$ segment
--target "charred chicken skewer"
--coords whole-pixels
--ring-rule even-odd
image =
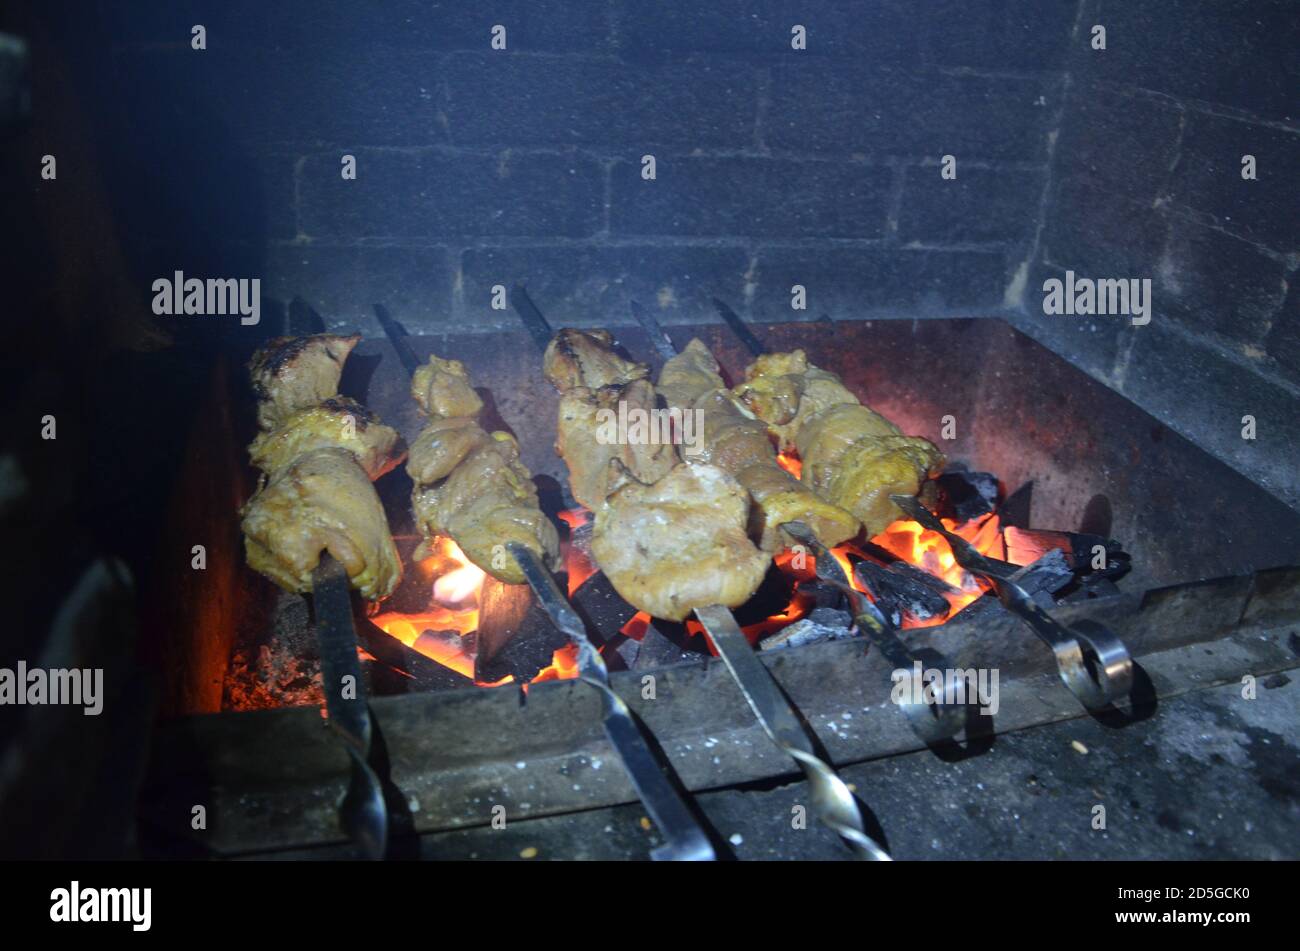
[[[531,474],[520,460],[517,442],[506,432],[487,433],[476,420],[484,405],[473,389],[462,362],[431,356],[412,376],[411,393],[429,420],[413,443],[406,468],[413,481],[412,503],[418,527],[425,540],[415,554],[423,558],[434,535],[452,538],[470,560],[492,576],[508,584],[522,584],[527,579],[507,548],[511,543],[525,547],[553,569],[559,561],[558,532],[542,512]]]
[[[259,398],[258,417],[262,430],[250,446],[251,461],[264,472],[259,489],[241,511],[248,564],[290,592],[306,593],[313,589],[312,574],[326,551],[343,565],[353,586],[371,601],[389,596],[400,581],[402,568],[379,498],[370,482],[398,464],[406,451],[397,433],[353,401],[335,395],[344,362],[361,337],[325,334],[294,338],[277,338],[258,351],[250,365],[254,389]]]
[[[859,860],[890,861],[889,853],[867,833],[854,795],[829,762],[818,754],[814,738],[750,644],[728,607],[716,603],[695,605],[694,612],[769,739],[799,765],[807,779],[816,816],[838,834]],[[669,404],[693,404],[715,393],[725,394],[704,411],[714,413],[714,426],[704,425],[707,451],[744,473],[764,491],[772,480],[765,473],[755,474],[769,456],[773,467],[778,468],[765,432],[744,427],[735,417],[745,418],[729,407],[716,363],[703,344],[695,339],[687,350],[677,354],[655,319],[633,302],[633,312],[657,347],[671,353],[660,378]],[[794,540],[817,540],[805,524],[784,519],[768,524],[774,540],[785,524],[792,524],[802,534]],[[773,503],[766,514],[771,520],[780,509]],[[830,508],[814,499],[813,512]],[[797,510],[802,504],[796,499],[786,503]],[[714,469],[705,461],[698,468]],[[847,519],[854,531],[857,524]]]
[[[352,778],[340,808],[340,825],[367,858],[382,858],[387,842],[387,816],[382,786],[369,761],[372,727],[348,590],[349,584],[374,601],[389,595],[401,578],[401,564],[372,481],[400,463],[405,450],[397,433],[353,401],[336,395],[343,364],[361,337],[326,335],[276,339],[257,352],[250,366],[262,430],[249,448],[253,463],[263,471],[261,486],[242,511],[248,563],[287,590],[313,593],[328,722],[349,756]]]
[[[860,526],[856,517],[839,506],[826,501],[780,466],[765,424],[741,410],[726,387],[715,359],[703,343],[694,338],[684,349],[666,362],[660,374],[659,390],[669,407],[684,413],[699,409],[702,417],[702,451],[685,457],[689,461],[713,464],[733,475],[749,492],[756,504],[751,514],[761,547],[769,552],[786,546],[791,540],[779,527],[786,522],[799,521],[809,526],[820,541],[829,548],[857,535]]]
[[[505,524],[506,530],[496,543],[508,556],[506,566],[495,554],[483,568],[504,581],[518,573],[551,619],[577,646],[579,675],[601,694],[604,730],[624,767],[635,791],[667,841],[651,853],[656,860],[709,861],[716,858],[707,837],[659,765],[626,704],[610,687],[606,667],[577,615],[561,593],[546,562],[553,562],[558,554],[557,534],[549,521],[533,522],[532,509],[541,515],[529,473],[518,461],[514,440],[507,442],[513,455],[500,456],[507,441],[483,433],[474,420],[483,407],[461,363],[432,357],[424,366],[415,366],[408,346],[381,309],[381,322],[404,362],[412,371],[412,393],[431,420],[412,449],[413,501],[422,529],[440,530],[456,501],[471,489],[478,474],[497,472],[504,483],[489,487],[477,516],[465,522],[447,518],[447,529],[469,557],[471,547],[481,552],[480,535],[492,525]],[[430,498],[427,480],[448,469],[452,470],[441,488],[452,490],[443,498]],[[471,467],[472,456],[479,451],[496,453],[497,458]],[[451,481],[464,468],[463,488]],[[514,484],[521,475],[528,488]]]
[[[594,513],[592,555],[615,589],[629,604],[656,617],[681,622],[698,606],[721,604],[730,608],[746,602],[761,583],[770,557],[753,544],[746,533],[749,510],[749,494],[734,477],[717,465],[677,463],[670,440],[639,438],[610,430],[613,420],[655,410],[655,396],[646,365],[624,360],[615,353],[608,331],[559,330],[545,352],[544,373],[561,393],[556,450],[568,465],[573,496]]]
[[[798,348],[790,353],[760,354],[745,372],[745,381],[733,390],[734,397],[756,418],[766,423],[784,451],[796,451],[802,463],[801,480],[825,499],[849,511],[863,523],[867,537],[873,537],[905,514],[889,497],[896,495],[915,496],[924,481],[940,473],[946,460],[941,452],[926,439],[906,436],[890,421],[863,404],[845,387],[839,377],[808,362],[805,352]]]

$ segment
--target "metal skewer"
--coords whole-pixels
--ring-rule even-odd
[[[1036,604],[1018,584],[1020,568],[982,555],[964,539],[946,530],[940,521],[913,497],[896,495],[890,498],[906,513],[925,527],[943,535],[952,547],[956,559],[966,570],[989,580],[1003,605],[1021,617],[1053,651],[1059,674],[1064,684],[1089,711],[1105,711],[1116,700],[1128,695],[1132,689],[1133,675],[1131,656],[1122,641],[1101,625],[1090,621],[1078,622],[1072,629],[1061,625]],[[713,302],[723,319],[755,356],[763,354],[766,349],[733,310],[721,300],[714,298]]]
[[[666,841],[650,853],[653,860],[690,861],[713,861],[716,857],[709,839],[655,757],[628,706],[610,687],[607,668],[577,615],[535,552],[513,541],[506,546],[520,568],[534,595],[556,627],[577,645],[580,678],[601,693],[604,730],[642,803]],[[530,331],[543,350],[550,340],[549,327],[524,290],[517,284],[511,298],[517,310],[529,310]],[[401,354],[411,352],[396,323],[383,314],[380,320],[409,373],[415,370]]]
[[[646,333],[651,344],[664,360],[670,359],[678,354],[678,350],[662,327],[654,316],[634,300],[629,303],[634,317]]]
[[[875,645],[896,670],[913,671],[918,663],[925,669],[945,671],[957,668],[942,652],[932,648],[909,649],[899,638],[893,626],[865,594],[853,587],[838,561],[803,522],[782,523],[781,528],[805,546],[814,556],[816,573],[819,579],[836,587],[847,596],[857,626]],[[929,703],[916,699],[919,692],[913,691],[910,700],[897,703],[914,733],[929,747],[952,739],[965,728],[972,705],[948,703],[946,696]]]
[[[340,825],[365,858],[376,860],[383,858],[387,844],[388,820],[381,781],[369,764],[372,724],[365,681],[362,673],[353,619],[349,578],[342,564],[325,551],[313,573],[313,602],[329,728],[339,737],[351,760],[350,786],[339,808]]]
[[[785,696],[744,635],[730,609],[722,605],[712,605],[694,609],[695,616],[704,627],[723,661],[761,725],[775,744],[798,763],[806,775],[812,795],[813,809],[822,822],[838,833],[859,859],[890,861],[888,853],[867,834],[854,796],[830,764],[817,755],[808,731]],[[657,321],[634,300],[631,305],[633,314],[659,352],[669,359],[678,352]]]
[[[917,661],[921,662],[924,669],[952,670],[955,666],[939,651],[927,648],[912,651],[899,640],[892,626],[871,601],[851,584],[838,562],[805,524],[797,521],[782,524],[780,528],[804,545],[814,555],[817,577],[842,591],[848,598],[858,628],[875,643],[882,654],[896,669],[913,670]],[[911,729],[928,746],[937,745],[954,738],[966,725],[969,709],[966,705],[918,702],[910,699],[899,704]],[[633,300],[631,306],[632,312],[660,353],[669,359],[678,352],[653,316]],[[756,357],[766,349],[748,329],[737,314],[721,300],[714,298],[713,302],[728,325],[746,344]]]
[[[724,321],[733,332],[756,357],[766,353],[766,348],[750,330],[741,317],[723,301],[715,297],[711,300]]]
[[[776,745],[795,760],[805,773],[812,793],[812,806],[819,819],[839,835],[859,859],[890,861],[891,857],[865,830],[862,818],[853,794],[829,763],[817,756],[808,732],[795,713],[794,709],[745,637],[731,611],[720,604],[695,609],[694,613],[703,626],[759,722]]]
[[[1015,613],[1052,649],[1060,679],[1088,711],[1104,712],[1117,700],[1129,695],[1133,684],[1133,664],[1128,650],[1121,640],[1103,626],[1094,622],[1081,622],[1070,628],[1059,623],[1040,607],[1018,583],[1022,571],[1019,567],[981,554],[963,538],[947,530],[939,519],[911,496],[893,495],[891,500],[921,525],[942,535],[948,542],[958,563],[968,571],[989,580],[1002,604]]]
[[[712,861],[715,857],[712,846],[675,788],[661,769],[625,702],[610,687],[607,668],[600,654],[588,637],[584,625],[534,551],[512,541],[506,547],[520,567],[532,591],[557,628],[567,635],[578,648],[578,667],[581,679],[601,693],[605,732],[618,754],[640,799],[667,841],[651,852],[655,860]]]

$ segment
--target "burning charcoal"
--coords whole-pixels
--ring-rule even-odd
[[[1093,534],[1023,529],[1009,526],[1004,529],[1008,560],[1021,565],[1028,565],[1036,561],[1049,550],[1058,549],[1064,553],[1072,570],[1078,574],[1100,573],[1113,580],[1123,576],[1131,569],[1131,557],[1117,541]],[[1093,569],[1094,554],[1098,545],[1105,550],[1106,568]]]
[[[1119,588],[1113,581],[1101,574],[1094,573],[1077,577],[1077,585],[1062,596],[1057,603],[1074,603],[1098,598],[1111,597],[1121,593]]]
[[[818,608],[807,617],[793,623],[761,640],[758,648],[763,651],[789,647],[796,647],[821,641],[842,639],[851,635],[851,618],[848,613],[840,610],[824,608]]]
[[[636,661],[635,670],[669,666],[687,661],[699,659],[701,654],[684,646],[690,640],[683,625],[658,620],[648,626],[642,639]],[[661,632],[660,625],[672,635]]]
[[[852,614],[848,611],[836,608],[819,607],[812,610],[808,616],[809,619],[826,627],[842,627],[846,629],[851,628],[853,621]]]
[[[603,572],[597,571],[579,586],[570,599],[575,609],[587,626],[589,636],[598,647],[615,637],[636,613],[636,609],[627,603],[615,590]]]
[[[421,690],[441,689],[469,685],[471,681],[454,670],[437,662],[375,626],[369,619],[357,617],[355,625],[359,644],[381,664],[405,672],[413,682],[409,685]],[[456,632],[437,632],[452,634]]]
[[[1049,608],[1055,605],[1054,594],[1069,584],[1075,577],[1064,552],[1053,547],[1031,565],[1024,568],[1018,573],[1017,582],[1041,607]]]
[[[996,508],[999,496],[999,484],[995,475],[985,472],[973,472],[951,467],[936,479],[943,496],[938,514],[963,522],[991,512]]]
[[[545,610],[539,606],[526,585],[506,585],[490,577],[485,580],[480,597],[480,610],[475,668],[475,680],[481,683],[495,681],[511,674],[517,682],[528,682],[552,662],[554,652],[568,643],[567,637],[555,628]]]
[[[617,634],[607,642],[606,646],[601,652],[610,670],[631,670],[636,667],[641,648],[641,642],[622,634]]]
[[[875,597],[880,608],[897,626],[901,623],[903,613],[921,620],[946,616],[949,610],[949,603],[942,591],[956,591],[940,579],[903,562],[896,562],[887,569],[870,561],[862,561],[854,568],[858,579]]]
[[[798,594],[809,601],[814,608],[838,608],[842,606],[845,599],[843,593],[836,587],[818,580],[799,582],[797,588]]]
[[[760,586],[746,603],[736,608],[734,612],[738,623],[742,626],[758,623],[770,617],[780,614],[788,609],[794,597],[795,583],[793,577],[773,565],[767,572]]]

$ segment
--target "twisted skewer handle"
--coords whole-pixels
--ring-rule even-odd
[[[799,764],[805,773],[812,793],[812,806],[819,819],[839,835],[860,859],[891,861],[887,852],[867,834],[854,796],[832,767],[816,755],[810,738],[788,701],[744,636],[731,612],[720,604],[695,609],[695,614],[704,627],[760,723],[773,741]]]

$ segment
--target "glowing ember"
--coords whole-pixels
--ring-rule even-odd
[[[425,656],[471,680],[474,676],[475,655],[467,648],[462,636],[478,631],[480,615],[480,601],[486,573],[468,559],[452,539],[439,537],[432,540],[429,555],[417,562],[416,567],[421,576],[432,580],[430,605],[425,611],[412,613],[383,612],[370,619],[379,628]],[[554,653],[551,665],[539,672],[532,682],[576,678],[576,650],[567,645]],[[514,682],[514,677],[508,676],[498,681],[489,683],[475,682],[480,686],[498,686]]]
[[[562,556],[567,578],[567,594],[571,597],[585,581],[598,571],[588,551],[573,543],[573,537],[577,530],[591,521],[591,512],[583,507],[558,512],[558,517],[570,527],[570,537],[563,542]]]
[[[956,590],[945,595],[950,607],[947,617],[940,616],[924,619],[903,615],[902,628],[926,627],[941,624],[989,590],[987,583],[971,575],[958,565],[948,542],[940,535],[911,520],[898,520],[872,539],[873,543],[893,554],[901,560],[943,580]],[[997,514],[988,514],[960,524],[950,519],[942,519],[945,528],[970,542],[979,552],[1002,560],[1007,556]],[[864,590],[853,573],[848,555],[866,558],[866,554],[851,544],[833,548],[833,553],[845,569],[855,587]]]
[[[797,456],[795,456],[782,452],[777,455],[777,461],[779,465],[797,479],[801,478],[802,462]]]
[[[571,679],[578,677],[577,657],[578,653],[578,647],[571,643],[554,652],[551,665],[539,672],[530,683],[537,683],[554,680]]]
[[[417,564],[417,570],[432,583],[429,609],[418,613],[381,613],[372,620],[380,628],[426,656],[470,679],[474,673],[474,655],[466,650],[462,637],[478,629],[480,600],[486,575],[450,539],[440,538],[431,543],[432,553]],[[947,582],[955,590],[945,595],[950,605],[949,616],[920,619],[905,615],[901,621],[904,629],[941,624],[984,593],[988,586],[959,567],[946,540],[911,520],[896,521],[871,541],[896,557]],[[762,621],[742,627],[751,644],[808,615],[813,599],[798,590],[797,584],[815,579],[815,562],[811,557],[786,550],[774,555],[775,565],[797,585],[788,605]],[[571,530],[562,552],[570,596],[598,570],[587,551],[572,542],[572,535],[591,520],[592,514],[583,507],[558,513]],[[944,518],[945,527],[971,542],[981,552],[1002,560],[1008,556],[997,516],[991,514],[960,524]],[[567,645],[554,653],[552,664],[538,673],[531,683],[578,677],[576,646]],[[832,553],[854,585],[862,589],[853,571],[854,560],[870,557],[853,543],[833,548]],[[623,626],[622,633],[636,640],[643,638],[652,618],[640,611]],[[797,478],[802,466],[799,458],[781,453],[778,463]],[[704,631],[693,618],[685,623],[692,636]],[[496,686],[514,682],[511,676],[495,683],[479,686]]]

